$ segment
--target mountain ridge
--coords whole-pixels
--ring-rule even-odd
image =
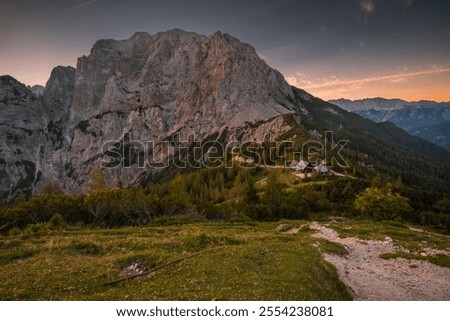
[[[349,110],[357,109],[358,110],[368,109],[381,110],[388,110],[391,108],[385,108],[387,107],[382,105],[384,104],[392,105],[392,103],[396,103],[401,104],[402,108],[410,106],[425,107],[429,105],[439,105],[443,107],[450,107],[450,101],[443,101],[439,102],[431,100],[408,101],[400,98],[392,98],[376,97],[371,98],[365,98],[352,100],[352,99],[341,98],[328,100],[330,102],[339,106],[342,105],[342,108]],[[365,104],[369,104],[371,103],[379,103],[381,106],[374,107],[370,106],[364,106]],[[366,107],[362,109],[360,106]]]
[[[345,99],[333,100],[329,101],[345,109],[376,122],[391,122],[413,135],[418,136],[450,151],[450,147],[446,143],[448,132],[445,127],[437,125],[450,121],[450,102],[439,103],[431,101],[408,102],[403,100],[393,99],[376,98],[372,99],[353,100],[355,101]],[[433,131],[434,135],[430,135],[430,132],[427,128],[435,127]]]
[[[164,141],[174,142],[193,137],[200,143],[209,140],[226,142],[263,142],[269,133],[273,139],[286,138],[310,140],[318,138],[317,129],[340,132],[344,122],[361,130],[358,119],[332,104],[327,104],[304,91],[291,87],[280,73],[266,64],[257,54],[254,48],[229,35],[218,32],[209,36],[176,29],[152,35],[140,31],[126,40],[100,40],[95,43],[89,55],[80,57],[76,68],[59,66],[54,69],[41,96],[36,96],[26,86],[7,77],[3,77],[4,88],[0,88],[0,108],[9,111],[0,117],[0,131],[4,132],[0,157],[1,169],[0,193],[12,200],[21,190],[28,194],[38,191],[46,180],[58,180],[66,192],[77,193],[85,190],[95,169],[100,166],[105,156],[103,147],[110,142],[113,150],[128,165],[105,169],[106,178],[110,181],[119,179],[128,187],[164,174],[161,169],[140,165],[141,150],[135,154],[133,142],[154,142],[151,152],[158,155],[161,160],[174,159],[180,155],[181,149],[165,150]],[[435,154],[440,165],[447,158],[442,151],[429,147],[420,149],[420,166],[435,167],[442,179],[450,175],[447,170],[431,161],[429,156]],[[393,137],[372,137],[369,132],[367,139],[382,145],[400,146],[409,139],[406,133],[399,133],[398,145],[386,142]],[[402,169],[394,164],[389,175],[400,175]],[[374,160],[380,164],[387,161],[380,153]],[[349,157],[357,156],[358,150],[349,150]],[[414,175],[409,174],[413,183],[421,180]],[[403,154],[413,157],[409,148]],[[437,179],[438,185],[446,184]],[[428,186],[434,185],[430,178]],[[360,171],[367,172],[362,165]],[[20,112],[14,113],[22,105]]]
[[[145,33],[136,33],[127,40],[100,40],[95,43],[89,55],[80,57],[76,68],[59,66],[53,70],[41,97],[36,97],[22,84],[15,89],[24,92],[34,101],[32,108],[39,111],[39,123],[33,131],[37,136],[32,145],[45,152],[34,151],[25,161],[32,163],[34,175],[45,179],[58,179],[67,191],[80,192],[87,184],[93,168],[98,166],[103,144],[107,141],[119,141],[126,135],[141,142],[153,141],[157,143],[176,134],[185,137],[195,135],[200,141],[213,133],[222,131],[226,128],[240,128],[252,123],[268,120],[284,114],[293,113],[297,107],[284,97],[293,97],[291,88],[279,72],[271,68],[259,57],[251,46],[220,32],[207,36],[176,29],[152,35]],[[117,168],[109,173],[110,177],[119,176],[128,184],[134,184],[142,169],[135,167],[125,171]],[[17,194],[16,186],[24,178],[17,169],[12,178],[0,189],[5,193],[9,189],[9,195]],[[9,155],[19,155],[21,142],[5,141]],[[16,121],[11,114],[12,128]],[[163,159],[171,156],[163,153]],[[5,93],[5,99],[11,96]]]
[[[430,126],[426,126],[412,129],[412,133],[416,136],[422,137],[433,143],[446,149],[450,151],[450,121],[445,121],[447,122],[440,123]]]

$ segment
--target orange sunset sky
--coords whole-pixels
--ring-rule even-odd
[[[325,100],[341,98],[356,99],[374,97],[397,98],[412,101],[423,100],[450,101],[450,1],[446,0],[300,0],[250,0],[246,1],[228,0],[165,1],[121,0],[48,0],[36,1],[28,0],[14,1],[2,1],[0,9],[0,75],[8,74],[28,85],[45,85],[53,67],[60,65],[76,66],[77,58],[88,53],[97,40],[106,38],[121,39],[128,38],[137,31],[153,33],[175,28],[179,28],[204,34],[211,34],[219,30],[250,44],[267,63],[281,72],[289,83]]]

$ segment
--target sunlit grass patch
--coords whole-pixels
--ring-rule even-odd
[[[427,261],[436,265],[444,267],[450,268],[450,257],[446,255],[440,254],[439,254],[432,256],[423,256],[416,254],[400,252],[396,252],[398,253],[385,253],[379,256],[382,258],[388,260],[388,259],[403,258],[413,260],[418,260]]]
[[[324,239],[320,239],[319,242],[320,243],[319,248],[322,253],[335,254],[335,255],[344,256],[348,255],[349,253],[347,249],[344,245],[334,242],[329,241]]]
[[[446,249],[450,249],[450,236],[436,233],[422,228],[420,229],[416,229],[412,228],[408,225],[403,224],[399,222],[391,222],[387,221],[381,222],[377,222],[366,220],[330,224],[330,228],[336,230],[341,238],[352,237],[357,237],[363,240],[383,240],[387,237],[391,238],[394,242],[394,243],[412,251],[418,251],[424,247],[444,250]]]
[[[219,222],[191,222],[187,224],[170,224],[158,226],[128,227],[112,229],[70,228],[63,232],[42,236],[35,235],[2,237],[0,243],[2,250],[0,269],[0,299],[7,300],[210,300],[214,299],[229,300],[344,300],[351,299],[349,292],[339,279],[334,267],[324,261],[319,251],[311,245],[314,241],[309,231],[305,230],[293,235],[285,235],[275,230],[276,222],[251,224]],[[140,263],[138,271],[150,269],[184,257],[191,257],[169,265],[146,277],[123,282],[113,286],[103,286],[102,284],[120,278],[124,269],[135,263]],[[16,265],[16,259],[29,257]],[[295,221],[292,225],[299,226],[305,222]]]

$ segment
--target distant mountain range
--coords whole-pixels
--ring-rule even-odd
[[[450,151],[450,121],[439,123],[439,124],[427,127],[422,127],[414,129],[411,132],[413,135],[421,137],[434,143],[435,144],[440,146]]]
[[[450,151],[450,102],[441,103],[430,101],[409,102],[398,99],[394,99],[373,98],[371,99],[353,100],[341,99],[328,101],[344,109],[352,112],[376,122],[391,122],[412,134],[421,137]]]

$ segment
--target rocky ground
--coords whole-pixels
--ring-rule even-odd
[[[403,251],[401,247],[395,246],[392,240],[388,237],[382,241],[371,240],[364,241],[354,237],[340,238],[337,232],[316,222],[310,223],[310,228],[316,230],[316,237],[321,238],[344,245],[349,253],[346,257],[324,253],[325,259],[336,267],[341,279],[353,292],[354,300],[450,300],[450,269],[432,264],[426,261],[400,258],[386,260],[379,257],[382,254]]]

